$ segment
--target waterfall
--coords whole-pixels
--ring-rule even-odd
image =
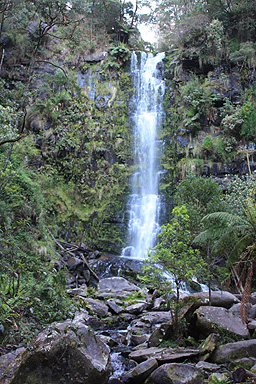
[[[132,192],[129,198],[128,206],[129,212],[129,222],[128,227],[129,237],[128,246],[122,251],[122,256],[127,256],[138,259],[142,259],[146,257],[148,249],[155,245],[156,238],[160,228],[159,220],[160,204],[160,200],[158,192],[158,181],[160,172],[159,159],[161,152],[162,143],[158,138],[158,132],[161,125],[163,112],[162,105],[165,87],[158,66],[162,61],[164,57],[164,53],[160,53],[154,57],[151,53],[140,53],[138,57],[134,51],[131,58],[131,71],[133,78],[135,93],[132,102],[134,111],[132,117],[134,132],[134,157],[135,171],[132,177]]]

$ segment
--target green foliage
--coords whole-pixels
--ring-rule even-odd
[[[214,110],[214,103],[218,98],[212,91],[209,87],[209,84],[205,80],[202,84],[197,76],[192,79],[186,82],[187,83],[180,88],[180,92],[182,107],[179,107],[180,111],[185,115],[184,117],[183,124],[184,128],[189,129],[192,134],[194,135],[199,131],[200,127],[200,119],[205,115],[208,119],[213,114]]]
[[[217,54],[217,52],[221,52],[223,46],[224,34],[224,30],[223,23],[219,20],[214,18],[207,29],[207,48],[210,50],[214,50]]]
[[[173,216],[170,223],[162,226],[159,236],[159,241],[149,254],[149,258],[146,260],[141,279],[144,283],[149,284],[160,291],[176,290],[176,297],[173,310],[175,332],[178,337],[184,325],[179,320],[180,298],[180,290],[183,282],[192,280],[196,275],[198,277],[204,273],[205,263],[201,257],[198,249],[194,249],[191,245],[192,237],[191,233],[189,229],[190,225],[190,220],[187,209],[184,205],[175,207],[172,212]],[[169,279],[173,279],[173,282],[166,280],[164,273],[168,273]]]
[[[196,241],[198,242],[213,241],[213,250],[216,252],[224,252],[229,258],[231,265],[236,260],[237,260],[246,252],[251,255],[255,255],[256,237],[255,225],[256,221],[256,206],[254,198],[248,197],[241,203],[241,209],[243,212],[241,215],[225,211],[212,213],[204,217],[204,221],[207,228],[197,236]]]
[[[237,42],[248,44],[255,42],[256,31],[254,22],[256,15],[256,8],[255,3],[248,0],[244,1],[240,0],[235,2],[219,1],[210,0],[190,1],[163,0],[158,3],[156,11],[160,29],[167,45],[170,40],[175,46],[184,47],[187,55],[195,54],[200,56],[205,62],[229,54],[229,42],[235,42],[233,52],[237,45]],[[243,57],[247,56],[241,52]],[[248,51],[248,47],[245,51]]]
[[[211,178],[201,177],[195,176],[194,174],[190,174],[183,180],[179,183],[175,197],[175,201],[177,205],[181,205],[185,204],[189,213],[191,226],[190,229],[192,232],[197,233],[201,230],[202,226],[201,219],[207,214],[213,212],[217,210],[221,207],[222,188],[217,184],[215,180]]]
[[[1,129],[0,138],[0,142],[7,139],[12,139],[18,136],[18,132],[17,125],[18,116],[14,109],[8,106],[6,107],[2,107],[4,106],[0,105],[0,121]]]
[[[241,136],[250,141],[255,141],[256,133],[256,111],[255,104],[251,102],[247,101],[241,108],[241,111],[244,121],[241,127]]]
[[[208,155],[212,153],[214,149],[214,140],[212,136],[206,136],[203,140],[202,147],[203,151]]]
[[[255,68],[256,62],[256,51],[255,44],[251,41],[246,41],[248,42],[241,43],[239,49],[231,53],[229,57],[231,61],[233,61],[242,66],[246,65],[250,68]]]
[[[204,263],[200,256],[199,251],[191,247],[192,236],[189,230],[190,220],[186,207],[184,206],[178,206],[173,209],[171,222],[161,227],[161,231],[159,235],[159,242],[151,251],[148,262],[149,270],[152,268],[150,276],[154,278],[154,272],[155,265],[160,265],[163,269],[165,271],[172,275],[176,286],[177,294],[177,300],[179,300],[179,289],[180,291],[182,281],[191,280],[196,274],[199,275],[201,270],[203,272]],[[142,278],[147,280],[149,276],[148,274]]]
[[[230,378],[224,374],[219,378],[217,374],[215,373],[213,373],[210,377],[208,383],[209,384],[230,384],[231,382]]]

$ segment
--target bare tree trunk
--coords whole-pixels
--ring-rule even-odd
[[[14,144],[15,143],[11,143],[7,156],[5,162],[3,170],[3,172],[5,172],[7,168],[8,164],[9,163],[12,152],[12,151]]]
[[[1,60],[0,65],[0,74],[1,72],[2,66],[5,54],[5,49],[3,48]]]

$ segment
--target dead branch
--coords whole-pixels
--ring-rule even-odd
[[[73,257],[76,257],[76,254],[70,250],[66,249],[61,245],[59,241],[56,240],[49,229],[48,227],[47,229],[50,235],[53,240],[61,249],[64,253],[67,253]],[[100,280],[96,273],[93,271],[88,262],[85,258],[83,254],[80,254],[80,256],[82,260],[86,266],[87,268],[97,281],[99,281]],[[75,251],[79,249],[79,247],[77,247],[74,249]],[[68,244],[67,242],[66,244]]]

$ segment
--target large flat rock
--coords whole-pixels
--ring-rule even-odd
[[[98,285],[98,289],[102,292],[121,292],[125,291],[127,292],[136,291],[140,291],[140,288],[121,277],[111,277],[109,278],[105,278],[100,280]]]
[[[252,339],[250,340],[242,341],[231,343],[229,343],[222,345],[216,349],[210,359],[211,362],[218,364],[228,363],[237,359],[240,359],[244,357],[252,357],[256,358],[256,339]]]
[[[131,352],[129,358],[134,360],[139,363],[145,361],[149,358],[153,358],[157,360],[161,364],[175,362],[180,362],[185,360],[199,355],[199,350],[187,348],[159,348],[151,347],[153,348],[148,348]]]
[[[195,312],[196,320],[196,325],[201,335],[207,336],[213,332],[218,332],[218,328],[221,328],[235,335],[245,338],[249,338],[249,333],[246,325],[242,323],[241,318],[235,314],[222,307],[207,307],[203,306],[198,308]]]

